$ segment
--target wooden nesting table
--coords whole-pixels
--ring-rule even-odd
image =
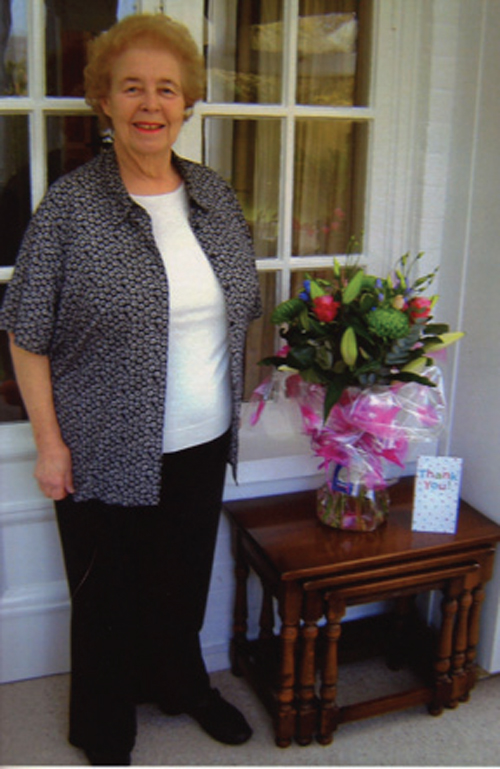
[[[273,716],[277,746],[287,747],[293,739],[305,746],[315,737],[322,744],[329,744],[339,723],[424,703],[434,716],[468,698],[476,678],[475,658],[484,585],[491,577],[496,543],[500,540],[500,527],[466,503],[461,501],[457,534],[420,533],[410,530],[414,480],[408,477],[392,488],[389,521],[373,533],[333,531],[317,520],[315,513],[315,491],[228,502],[224,505],[234,536],[236,580],[232,665],[233,673],[247,676]],[[360,645],[360,639],[373,641],[379,631],[390,667],[414,663],[421,673],[421,683],[409,690],[343,706],[336,701],[339,653],[346,638],[346,651]],[[247,639],[247,580],[250,568],[258,574],[263,590],[258,639]],[[425,625],[415,610],[415,597],[432,589],[442,592],[440,618],[435,629]],[[392,611],[372,619],[340,623],[348,606],[388,600]],[[280,627],[274,631],[276,608]]]

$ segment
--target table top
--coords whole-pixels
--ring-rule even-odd
[[[460,502],[457,530],[455,534],[416,532],[411,529],[414,478],[403,478],[389,490],[391,498],[388,521],[374,532],[349,532],[332,529],[319,521],[316,515],[316,491],[310,491],[226,502],[224,508],[245,539],[255,545],[279,574],[282,581],[330,575],[344,571],[351,565],[366,568],[388,563],[405,562],[424,557],[470,549],[500,542],[500,527],[464,501]]]

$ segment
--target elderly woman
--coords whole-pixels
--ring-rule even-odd
[[[203,87],[203,63],[186,28],[164,16],[137,15],[124,19],[94,41],[85,75],[87,99],[105,125],[112,127],[115,144],[97,158],[59,180],[49,190],[28,227],[1,315],[2,326],[8,330],[17,378],[33,428],[38,453],[35,474],[43,494],[54,500],[72,599],[72,665],[69,742],[84,749],[91,764],[129,764],[136,731],[136,702],[153,701],[167,714],[188,713],[217,741],[240,744],[252,735],[245,718],[211,687],[200,650],[199,633],[203,622],[227,461],[235,467],[246,330],[260,312],[258,281],[248,229],[232,190],[212,170],[176,156],[171,148]]]

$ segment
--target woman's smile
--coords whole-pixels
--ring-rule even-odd
[[[144,130],[148,132],[157,131],[163,128],[163,125],[159,124],[147,123],[140,122],[142,123],[135,122],[137,123],[134,123],[135,127],[140,130]]]

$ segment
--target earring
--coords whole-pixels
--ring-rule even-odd
[[[102,146],[107,147],[111,146],[114,141],[114,132],[113,128],[106,128],[101,131],[101,142]]]

